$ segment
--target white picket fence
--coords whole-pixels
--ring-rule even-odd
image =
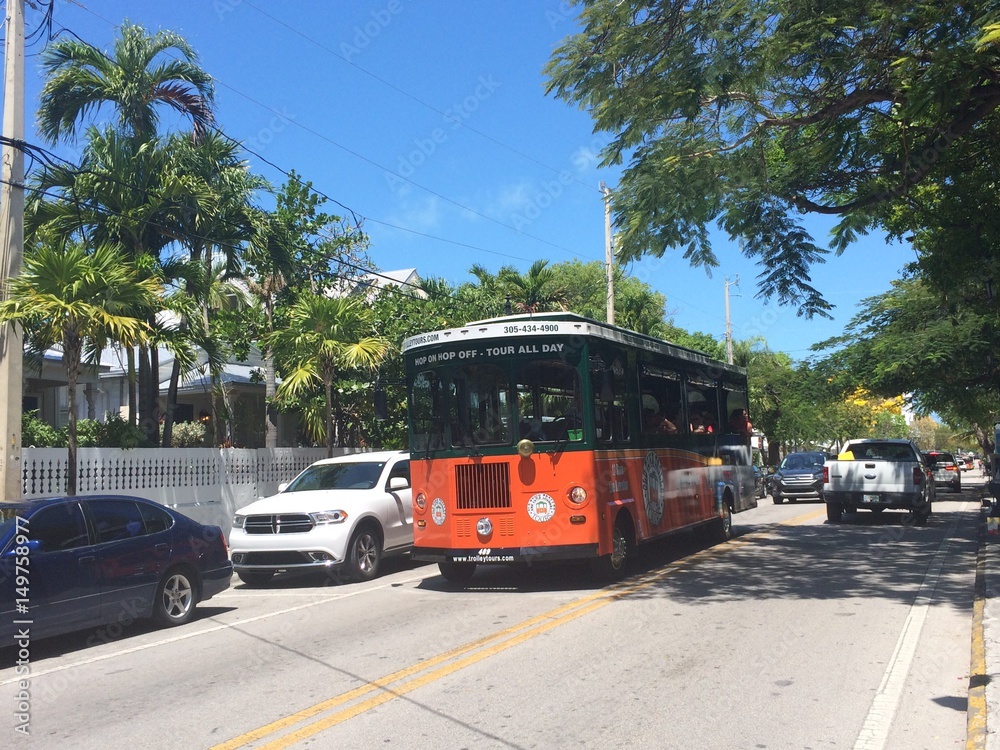
[[[108,493],[139,496],[175,509],[198,521],[221,526],[228,536],[234,511],[257,499],[275,493],[279,483],[288,481],[313,462],[326,456],[326,448],[226,449],[144,449],[82,448],[78,451],[77,494]],[[65,495],[68,473],[67,452],[65,448],[24,448],[22,452],[22,493],[24,498]],[[339,449],[334,452],[339,455],[356,452],[352,449]]]

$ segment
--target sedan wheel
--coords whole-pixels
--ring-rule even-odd
[[[158,587],[153,609],[153,617],[158,623],[168,626],[174,626],[187,623],[193,617],[195,606],[195,588],[190,575],[180,569],[174,569],[168,572]]]

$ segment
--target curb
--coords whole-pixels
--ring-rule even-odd
[[[978,543],[972,624],[971,653],[967,716],[967,733],[966,750],[982,750],[986,749],[987,723],[986,686],[989,680],[986,669],[984,627],[984,616],[986,585],[986,520],[987,508],[982,508],[978,528]]]

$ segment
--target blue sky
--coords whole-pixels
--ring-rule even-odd
[[[215,77],[218,126],[260,155],[248,155],[252,168],[277,185],[292,168],[345,209],[330,202],[326,209],[363,216],[373,262],[384,271],[414,266],[422,276],[441,276],[456,284],[469,280],[468,268],[477,263],[493,271],[508,263],[524,271],[534,260],[604,260],[604,225],[600,182],[614,189],[619,174],[596,164],[606,137],[594,134],[588,114],[544,94],[543,68],[556,45],[576,28],[574,7],[555,0],[497,3],[390,0],[277,3],[264,0],[173,0],[169,4],[56,0],[54,23],[102,49],[110,49],[118,26],[125,17],[152,30],[171,29],[183,34],[199,54],[204,68]],[[628,271],[667,296],[667,312],[677,325],[721,338],[725,332],[724,279],[740,280],[729,292],[734,337],[764,336],[770,347],[801,359],[815,342],[840,334],[861,299],[885,291],[914,252],[872,236],[812,271],[813,283],[835,307],[833,321],[799,318],[794,310],[756,299],[758,267],[740,255],[736,243],[717,233],[713,243],[722,265],[709,277],[703,269],[691,269],[678,252],[630,264]],[[27,60],[28,141],[40,142],[32,125],[41,81],[37,55]],[[830,222],[808,221],[814,239],[825,245]],[[28,10],[28,31],[37,26],[38,14]],[[179,125],[165,115],[162,127]]]

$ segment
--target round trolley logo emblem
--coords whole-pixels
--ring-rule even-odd
[[[544,493],[537,493],[529,499],[527,509],[530,517],[537,522],[547,522],[554,516],[556,508],[555,500],[550,496]]]
[[[436,525],[440,526],[445,522],[446,514],[446,509],[444,501],[440,498],[435,498],[431,505],[431,518]]]
[[[647,517],[652,527],[658,526],[662,520],[664,509],[664,496],[665,492],[662,468],[658,458],[654,452],[650,451],[645,457],[642,470],[642,484],[643,498]]]

